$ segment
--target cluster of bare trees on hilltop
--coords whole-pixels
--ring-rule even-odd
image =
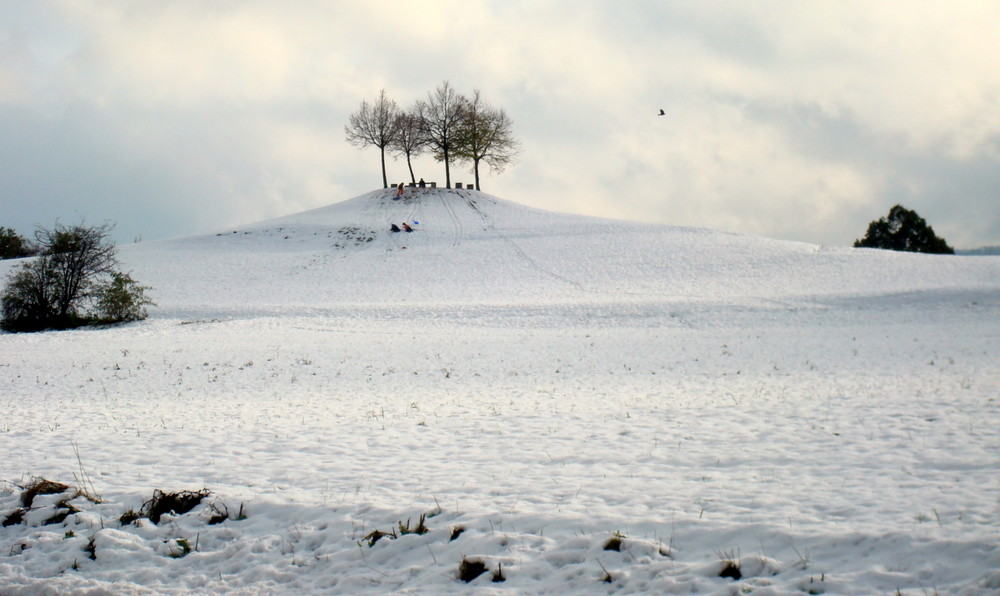
[[[480,164],[485,162],[493,171],[500,172],[512,161],[520,146],[511,132],[512,122],[502,108],[495,108],[483,100],[478,89],[469,97],[459,94],[446,82],[429,94],[426,101],[420,100],[407,110],[403,110],[382,90],[374,102],[363,101],[357,111],[351,114],[345,129],[348,143],[360,147],[374,146],[380,149],[383,186],[388,187],[385,163],[386,150],[397,156],[405,156],[412,182],[416,182],[412,166],[412,158],[429,151],[437,161],[444,161],[445,167],[446,188],[451,188],[450,165],[454,161],[470,163],[476,189],[480,189]]]

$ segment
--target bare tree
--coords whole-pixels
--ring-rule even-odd
[[[455,155],[461,159],[471,162],[477,190],[481,190],[480,179],[480,162],[486,163],[492,171],[501,172],[511,162],[518,152],[519,144],[512,134],[512,122],[503,109],[495,108],[483,100],[478,89],[473,92],[472,99],[467,102],[454,151]]]
[[[88,227],[81,224],[69,228],[57,223],[53,230],[37,229],[35,236],[42,253],[42,261],[46,262],[55,278],[55,314],[58,319],[64,319],[74,313],[80,301],[89,296],[96,279],[113,272],[117,262],[115,244],[107,239],[112,227],[109,223],[99,226]]]
[[[389,147],[397,156],[405,156],[409,172],[411,176],[411,182],[416,183],[411,161],[411,158],[418,156],[426,149],[428,142],[417,105],[409,111],[399,114],[399,126],[397,135]]]
[[[381,156],[381,166],[384,189],[388,187],[385,163],[385,150],[391,144],[398,134],[400,122],[399,116],[400,111],[395,101],[388,98],[383,88],[378,98],[372,105],[363,100],[358,110],[350,115],[349,122],[345,127],[346,138],[348,142],[355,146],[361,147],[372,146],[379,148]]]
[[[465,97],[459,94],[451,87],[449,82],[445,82],[433,92],[428,94],[428,101],[418,103],[424,134],[436,160],[445,162],[446,182],[446,187],[451,189],[450,174],[450,162],[453,157],[456,141],[461,128],[467,101]]]

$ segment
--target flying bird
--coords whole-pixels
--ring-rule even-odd
[[[660,116],[664,116],[665,114],[664,110],[661,108],[658,115]]]

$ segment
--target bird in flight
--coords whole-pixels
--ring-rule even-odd
[[[664,110],[661,108],[658,115],[660,116],[664,116],[665,114]]]

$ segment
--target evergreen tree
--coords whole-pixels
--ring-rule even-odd
[[[887,216],[871,222],[865,236],[854,243],[854,247],[862,247],[914,252],[941,254],[954,254],[954,250],[942,239],[936,236],[932,227],[928,226],[925,220],[914,211],[906,209],[900,205],[894,205]]]

